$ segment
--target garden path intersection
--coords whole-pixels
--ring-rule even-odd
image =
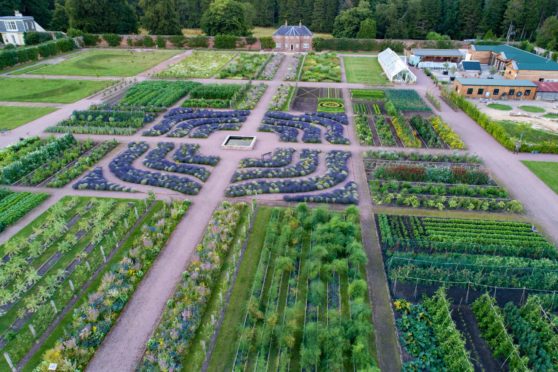
[[[66,195],[96,196],[135,199],[145,198],[148,191],[152,191],[160,199],[188,199],[193,203],[153,265],[136,290],[115,324],[88,366],[88,371],[133,371],[141,360],[147,342],[158,322],[168,300],[173,293],[184,269],[195,256],[196,248],[202,237],[213,212],[225,198],[225,191],[241,159],[248,157],[256,158],[279,147],[291,147],[297,150],[312,149],[325,151],[340,150],[350,152],[348,181],[357,183],[364,245],[369,259],[367,273],[372,304],[378,361],[382,371],[400,370],[400,358],[389,294],[379,241],[373,226],[375,208],[369,194],[369,188],[363,165],[363,153],[373,147],[360,145],[355,132],[349,88],[371,88],[367,85],[347,83],[343,69],[343,81],[339,83],[323,83],[297,82],[298,87],[337,88],[342,90],[349,123],[344,133],[351,141],[350,145],[294,143],[279,142],[279,135],[257,131],[278,88],[287,82],[283,81],[290,56],[284,59],[273,81],[252,81],[267,85],[267,90],[235,135],[257,136],[255,148],[250,152],[221,149],[221,145],[229,132],[215,132],[206,139],[159,137],[142,137],[143,130],[131,136],[116,136],[119,145],[98,163],[108,181],[123,184],[108,169],[108,164],[125,149],[128,143],[142,141],[153,147],[160,142],[199,144],[202,155],[216,155],[221,158],[197,195],[189,196],[168,189],[134,184],[126,184],[139,193],[125,193],[104,191],[74,190],[70,184],[60,189],[37,187],[15,186],[9,188],[18,191],[38,191],[51,193],[50,198],[0,235],[1,244]],[[477,155],[483,160],[493,177],[509,190],[512,196],[522,202],[528,215],[553,241],[558,243],[558,196],[521,163],[521,159],[542,160],[558,160],[555,156],[527,154],[515,155],[500,146],[493,138],[461,111],[455,112],[442,101],[442,110],[436,113],[460,135],[470,152]],[[70,104],[58,105],[59,110],[0,136],[0,146],[5,146],[27,136],[47,137],[46,129],[69,117],[75,110],[86,110],[90,105],[102,103],[105,97],[100,93]],[[124,80],[144,81],[153,79],[154,74],[190,55],[193,51],[185,51],[138,75]],[[413,70],[419,79],[413,88],[424,98],[429,90],[439,97],[439,91],[421,71]],[[255,198],[263,203],[284,205],[281,194],[270,194],[253,197],[234,198],[229,200],[248,200]],[[190,79],[204,83],[223,83],[243,84],[246,80],[206,79]],[[429,153],[447,153],[451,150],[419,149],[398,149],[398,151]],[[106,135],[74,135],[78,139],[108,140],[114,137]],[[138,169],[142,169],[145,154],[132,163]],[[159,118],[143,129],[151,128],[161,122]],[[41,77],[37,75],[16,75],[20,78]],[[408,89],[408,86],[394,86],[393,89]],[[109,81],[110,77],[89,78]],[[394,150],[374,146],[374,150]]]

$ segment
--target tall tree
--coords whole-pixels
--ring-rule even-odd
[[[364,20],[372,18],[373,14],[369,4],[367,0],[361,0],[358,6],[340,12],[340,13],[335,19],[333,27],[333,36],[340,38],[356,38],[359,31],[361,24]]]
[[[525,23],[525,0],[510,0],[505,11],[503,20],[502,25],[503,36],[506,36],[508,30],[511,24],[515,31],[515,35],[514,39],[522,39],[525,31],[524,29]]]
[[[327,28],[326,19],[325,0],[314,0],[313,14],[311,24],[311,30],[318,32],[324,32]]]
[[[376,24],[374,20],[370,18],[368,18],[361,22],[359,30],[357,34],[357,38],[366,39],[372,39],[376,38]]]
[[[69,19],[66,10],[64,0],[56,0],[55,6],[49,28],[55,31],[67,31],[69,23]]]
[[[251,13],[250,4],[246,3],[242,3],[234,0],[215,0],[204,13],[201,20],[201,28],[206,34],[212,36],[221,34],[225,34],[243,36],[250,34],[252,27],[252,20],[253,14]]]
[[[480,26],[480,31],[484,33],[488,32],[490,30],[497,35],[501,35],[507,31],[502,29],[502,23],[508,0],[487,0],[484,7],[483,12],[483,17]]]
[[[479,33],[478,25],[480,24],[482,13],[482,0],[460,0],[459,15],[460,19],[459,26],[460,31],[458,35],[462,38],[471,38],[475,37],[477,33]]]
[[[182,34],[179,19],[179,13],[178,15],[176,0],[140,0],[140,6],[142,7],[144,14],[141,20],[142,25],[152,34],[161,35],[173,35]]]
[[[547,49],[556,50],[558,49],[558,19],[555,15],[551,17],[547,18],[541,27],[538,31],[536,41],[537,45]]]
[[[133,33],[137,31],[137,17],[134,8],[128,4],[127,0],[66,0],[66,8],[69,19],[69,26],[86,32],[97,33],[115,33],[122,34]]]

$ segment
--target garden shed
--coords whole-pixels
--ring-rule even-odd
[[[554,101],[558,101],[558,82],[536,82],[537,88],[537,94],[536,98],[540,100]]]
[[[378,54],[378,61],[382,68],[386,76],[390,82],[411,83],[415,83],[417,79],[415,75],[410,71],[406,63],[394,51],[388,48]]]

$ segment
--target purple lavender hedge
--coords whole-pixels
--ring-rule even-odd
[[[206,138],[212,133],[218,130],[238,130],[251,112],[248,110],[237,110],[221,111],[187,108],[174,108],[166,114],[161,122],[150,129],[143,132],[143,136],[158,136],[166,134],[170,137],[183,137],[188,136],[198,138]]]
[[[128,145],[128,149],[111,161],[109,168],[116,177],[126,182],[144,185],[154,186],[169,189],[190,195],[194,195],[198,194],[202,186],[201,184],[188,178],[165,174],[158,172],[153,172],[137,169],[132,166],[133,162],[144,154],[149,148],[148,144],[144,142],[133,142]]]

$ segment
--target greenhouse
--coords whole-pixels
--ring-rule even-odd
[[[386,76],[391,82],[410,83],[415,83],[417,79],[415,75],[411,72],[404,61],[392,50],[389,48],[380,53],[378,56],[378,60]]]

